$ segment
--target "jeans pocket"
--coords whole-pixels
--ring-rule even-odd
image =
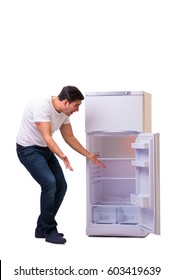
[[[17,146],[17,154],[19,159],[22,164],[26,166],[30,161],[33,154],[33,147],[25,147],[18,145]]]

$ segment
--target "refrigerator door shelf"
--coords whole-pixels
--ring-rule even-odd
[[[148,161],[144,161],[140,160],[142,161],[138,160],[140,161],[132,161],[132,165],[138,167],[148,167],[149,166],[149,162]]]
[[[137,149],[148,149],[149,148],[149,144],[147,143],[133,143],[132,146],[132,148]]]
[[[150,206],[149,203],[149,197],[148,195],[138,194],[133,194],[129,195],[131,196],[131,202],[132,204],[137,206],[142,207],[148,208]]]

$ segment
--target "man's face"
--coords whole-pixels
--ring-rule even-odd
[[[78,100],[74,101],[70,103],[67,101],[65,103],[64,112],[67,116],[71,116],[74,112],[78,112],[79,111],[79,107],[81,104],[81,100]]]

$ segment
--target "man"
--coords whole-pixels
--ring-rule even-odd
[[[63,234],[58,232],[55,217],[66,193],[67,186],[62,169],[57,158],[57,157],[64,162],[65,167],[72,171],[73,170],[67,156],[63,152],[52,136],[55,131],[59,129],[66,143],[76,151],[101,167],[105,167],[103,163],[98,160],[97,155],[91,153],[84,148],[75,137],[73,133],[69,118],[74,112],[78,112],[82,101],[84,97],[77,87],[71,86],[67,86],[62,89],[59,95],[46,98],[38,99],[31,101],[26,107],[24,112],[22,122],[17,137],[17,154],[20,161],[39,184],[41,187],[40,212],[37,222],[37,226],[35,230],[35,238],[45,238],[46,241],[57,244],[64,244],[66,241]]]

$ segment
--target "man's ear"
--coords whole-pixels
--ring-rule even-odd
[[[66,107],[69,105],[69,101],[66,99],[65,98],[62,102],[65,108]]]

